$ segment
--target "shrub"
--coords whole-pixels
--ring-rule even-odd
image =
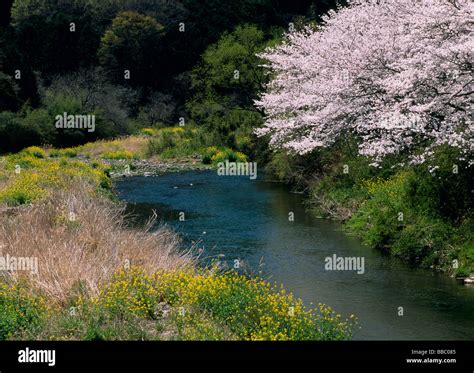
[[[447,244],[452,236],[453,230],[450,226],[440,220],[423,216],[415,216],[413,220],[406,223],[395,238],[391,248],[392,254],[412,263],[420,263],[426,266],[434,265],[438,265],[443,256],[439,254],[447,249]]]
[[[247,156],[240,152],[236,152],[231,149],[225,147],[219,148],[213,146],[207,148],[202,151],[202,162],[205,164],[212,164],[210,163],[216,164],[227,160],[230,162],[247,162]]]
[[[23,150],[24,153],[32,156],[38,158],[45,158],[46,156],[46,152],[41,148],[36,146],[32,146]]]
[[[218,148],[214,146],[212,146],[204,149],[204,150],[202,153],[202,162],[205,164],[211,164],[212,162],[212,157],[218,152]]]
[[[147,155],[150,156],[162,154],[166,150],[167,150],[176,146],[180,137],[174,132],[165,130],[161,130],[156,137],[149,139],[148,144],[147,151]]]
[[[460,223],[464,216],[469,213],[474,205],[474,195],[472,191],[474,187],[474,167],[470,167],[467,161],[460,161],[458,158],[462,157],[454,149],[447,147],[439,147],[435,152],[429,165],[419,166],[414,169],[416,176],[410,179],[406,196],[409,200],[410,206],[417,210],[422,212],[427,215],[438,216],[443,218],[454,224]]]
[[[64,157],[69,158],[73,158],[77,157],[78,153],[78,152],[77,148],[66,148],[62,149],[53,149],[49,151],[49,157],[53,158]]]
[[[61,154],[59,150],[60,149],[51,149],[48,153],[49,157],[52,158],[57,158],[61,156]]]
[[[76,149],[72,148],[66,148],[64,149],[60,149],[59,152],[60,156],[61,156],[69,158],[76,158],[78,153]]]
[[[55,138],[55,131],[53,119],[45,109],[31,109],[26,107],[23,111],[17,114],[13,113],[5,112],[0,113],[0,151],[7,152],[19,151],[25,147],[53,143]]]
[[[155,92],[150,95],[147,103],[140,109],[138,116],[138,121],[143,124],[154,127],[170,125],[174,114],[176,109],[176,100],[170,95],[164,94],[159,92]]]
[[[412,211],[406,208],[405,199],[407,184],[409,178],[413,174],[405,173],[401,173],[394,177],[386,180],[380,179],[367,180],[363,182],[368,191],[370,198],[362,204],[358,210],[347,223],[348,228],[362,237],[363,242],[369,246],[388,250],[393,241],[399,236],[399,232],[403,229],[404,222],[409,222],[411,218],[410,213]],[[398,218],[403,218],[402,222]]]
[[[413,194],[413,184],[425,183],[414,170],[398,172],[395,176],[385,180],[378,178],[362,181],[370,197],[362,204],[358,210],[347,223],[349,230],[358,234],[368,246],[382,249],[409,262],[424,266],[433,266],[437,268],[447,268],[451,261],[450,255],[454,252],[451,245],[456,245],[459,240],[456,236],[456,229],[445,219],[423,200],[425,192],[418,191],[419,196]]]
[[[7,187],[0,191],[0,202],[2,202],[12,206],[17,206],[33,202],[40,199],[46,195],[46,190],[43,185],[41,175],[35,172],[31,172],[23,171],[20,175],[16,176],[7,186]]]
[[[8,339],[9,337],[23,329],[30,329],[38,327],[47,313],[47,308],[45,299],[39,296],[33,295],[24,284],[16,283],[10,285],[0,282],[0,341]]]
[[[81,339],[90,340],[141,339],[229,340],[349,340],[357,322],[354,316],[344,320],[329,307],[321,304],[315,309],[307,309],[301,301],[280,287],[274,286],[259,278],[250,278],[233,272],[217,273],[210,269],[164,269],[151,273],[134,266],[127,270],[119,269],[107,282],[103,283],[97,295],[70,289],[70,297],[61,303],[53,303],[47,319],[41,323],[41,329],[15,331],[13,337],[23,337],[41,339]],[[75,314],[71,316],[69,307],[74,307]]]
[[[146,154],[149,156],[159,155],[165,158],[176,158],[190,156],[198,152],[201,147],[207,143],[207,138],[201,129],[188,126],[186,128],[180,127],[173,127],[163,128],[157,131],[156,135],[148,140],[147,150]]]

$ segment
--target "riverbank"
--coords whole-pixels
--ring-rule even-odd
[[[319,216],[339,221],[347,232],[357,237],[368,247],[399,258],[413,266],[439,271],[462,280],[474,276],[474,243],[471,235],[474,230],[472,187],[472,170],[467,161],[459,163],[449,149],[440,149],[432,155],[431,165],[411,165],[403,163],[400,158],[387,160],[378,167],[370,166],[370,159],[352,155],[349,145],[304,157],[293,157],[277,152],[269,162],[268,169],[284,182],[305,194],[307,207]]]
[[[43,149],[31,146],[30,151],[36,151],[38,155],[51,158],[66,158],[79,160],[89,164],[99,161],[108,166],[108,174],[112,177],[147,176],[157,176],[165,173],[182,172],[197,170],[208,170],[218,163],[226,160],[233,161],[246,161],[248,157],[244,154],[224,146],[208,146],[211,140],[207,139],[203,130],[197,127],[167,127],[159,129],[147,128],[142,129],[139,134],[124,137],[113,140],[102,140],[71,148],[57,149]]]
[[[124,206],[111,200],[113,185],[111,175],[121,162],[102,160],[123,157],[99,154],[82,158],[81,149],[54,150],[34,147],[0,158],[0,205],[9,212],[0,215],[0,239],[2,254],[21,262],[23,267],[9,267],[10,271],[2,271],[0,277],[0,339],[39,340],[141,340],[148,339],[171,340],[333,340],[351,339],[355,318],[344,320],[329,307],[322,305],[315,309],[306,308],[300,300],[259,278],[245,276],[232,271],[222,272],[213,267],[201,268],[192,252],[181,252],[178,237],[167,229],[151,230],[153,223],[142,229],[129,229],[124,222]],[[155,167],[148,160],[145,167]],[[103,144],[85,146],[90,149]],[[36,271],[30,263],[38,263]],[[128,157],[139,164],[141,160]]]
[[[285,184],[275,182],[272,175],[260,171],[256,181],[244,176],[223,177],[214,170],[161,175],[157,177],[143,177],[123,178],[114,183],[118,198],[127,203],[129,216],[135,225],[143,224],[156,211],[157,219],[181,234],[184,247],[194,246],[200,253],[200,262],[211,263],[217,260],[221,268],[233,268],[237,265],[241,273],[254,274],[281,284],[308,305],[321,303],[328,304],[344,317],[354,314],[358,316],[358,326],[352,338],[359,340],[464,340],[474,338],[474,288],[461,285],[445,274],[408,265],[399,259],[382,254],[379,250],[367,248],[356,238],[347,234],[338,222],[318,218],[304,207],[304,194],[294,193]],[[356,270],[328,270],[326,259],[335,255],[346,258],[364,258],[364,273],[359,275]],[[404,315],[400,316],[398,307],[403,307]]]
[[[200,171],[212,169],[212,166],[203,164],[199,155],[194,155],[194,156],[182,159],[167,160],[151,159],[127,160],[104,160],[104,163],[108,164],[111,168],[110,175],[113,178],[141,176],[156,176],[171,173],[193,171]]]

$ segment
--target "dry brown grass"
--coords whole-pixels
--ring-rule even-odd
[[[48,199],[28,207],[19,209],[13,213],[0,213],[0,246],[3,246],[3,255],[22,257],[37,257],[39,270],[37,275],[24,271],[10,272],[7,277],[14,278],[26,275],[32,283],[52,297],[60,301],[65,300],[73,288],[79,284],[85,285],[87,290],[93,294],[97,293],[99,285],[106,282],[118,268],[122,268],[128,263],[141,266],[150,272],[162,269],[171,270],[193,265],[192,254],[178,251],[179,239],[174,233],[164,228],[151,232],[152,221],[143,230],[126,228],[123,208],[107,200],[92,196],[77,186],[75,188],[58,192]],[[70,221],[70,212],[74,212],[76,221]]]
[[[146,147],[148,141],[145,137],[139,136],[129,136],[114,140],[102,140],[86,144],[77,148],[80,154],[86,154],[94,158],[100,157],[104,153],[112,151],[129,151],[141,157],[145,157]]]

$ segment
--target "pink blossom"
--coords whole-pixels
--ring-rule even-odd
[[[255,104],[266,112],[265,126],[257,131],[258,135],[270,135],[270,145],[301,154],[310,152],[317,148],[330,146],[344,133],[353,133],[360,138],[359,154],[373,157],[376,163],[389,154],[408,151],[416,162],[424,161],[435,146],[446,144],[459,148],[467,155],[472,154],[474,129],[470,119],[473,88],[472,57],[474,42],[472,37],[473,15],[473,2],[466,0],[358,0],[350,2],[349,6],[329,13],[324,19],[324,23],[316,31],[308,28],[300,32],[289,33],[281,45],[265,51],[261,56],[268,61],[267,65],[273,77],[266,91]]]

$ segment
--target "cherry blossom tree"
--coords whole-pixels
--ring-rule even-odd
[[[266,112],[265,126],[257,130],[258,135],[270,135],[270,145],[300,154],[308,153],[320,147],[327,147],[348,134],[360,138],[359,153],[373,158],[376,165],[384,156],[391,154],[408,153],[413,162],[423,163],[437,145],[447,144],[460,150],[463,158],[472,156],[474,130],[471,120],[471,106],[473,94],[472,54],[474,43],[472,36],[474,4],[468,0],[351,0],[348,6],[329,13],[321,26],[287,34],[284,43],[274,48],[268,49],[262,54],[273,77],[266,91],[255,104]]]

